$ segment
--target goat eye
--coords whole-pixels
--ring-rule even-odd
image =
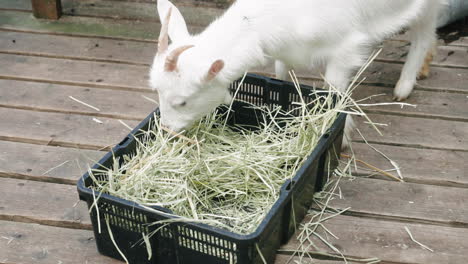
[[[177,107],[182,107],[186,106],[187,102],[185,101],[181,101],[183,102],[180,102],[174,105]]]

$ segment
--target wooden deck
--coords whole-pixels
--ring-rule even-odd
[[[157,99],[147,86],[149,65],[156,50],[155,40],[159,30],[154,3],[142,1],[63,0],[65,16],[56,23],[32,19],[30,0],[0,0],[0,264],[37,263],[120,263],[97,253],[86,205],[78,200],[75,184],[86,168],[126,135],[130,131],[121,122],[134,126],[157,106],[147,98]],[[343,198],[333,200],[332,205],[339,208],[352,207],[343,215],[331,219],[325,223],[340,239],[329,238],[347,257],[365,258],[378,257],[383,263],[458,264],[468,263],[468,127],[468,37],[466,24],[460,24],[444,35],[452,42],[440,41],[430,77],[420,82],[408,102],[418,107],[381,106],[365,108],[373,122],[384,123],[381,137],[360,119],[358,126],[368,141],[400,165],[406,183],[398,183],[364,170],[356,172],[363,177],[341,181],[340,186]],[[367,79],[356,93],[356,99],[380,93],[386,95],[374,98],[373,102],[389,102],[408,48],[405,35],[386,41],[380,56],[366,72]],[[191,1],[179,1],[188,17],[192,33],[201,30],[211,18],[223,11],[206,3],[203,8],[194,9]],[[391,169],[392,165],[366,145],[356,133],[353,146],[357,158],[383,169]],[[278,252],[277,263],[285,263],[298,244],[294,238]],[[403,227],[409,227],[415,239],[435,250],[431,253],[412,241]],[[302,83],[320,82],[318,76],[299,72]],[[96,107],[99,111],[75,102],[70,96]],[[313,263],[343,263],[315,259]],[[271,69],[258,69],[265,74],[271,74]],[[326,246],[322,249],[331,252]]]

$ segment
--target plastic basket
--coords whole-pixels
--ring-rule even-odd
[[[186,264],[231,263],[263,263],[262,256],[268,264],[274,262],[276,251],[280,245],[287,242],[309,209],[315,192],[321,189],[325,174],[337,166],[337,157],[341,148],[345,114],[340,114],[327,134],[322,136],[317,146],[296,174],[293,179],[284,183],[281,189],[279,198],[254,233],[242,235],[203,224],[185,223],[176,222],[162,226],[151,224],[164,219],[174,218],[168,209],[153,207],[157,211],[146,209],[135,203],[103,193],[94,193],[90,187],[94,183],[87,172],[77,183],[80,199],[86,201],[91,210],[90,214],[98,250],[102,254],[118,259],[123,259],[112,241],[111,236],[130,263]],[[252,74],[248,74],[245,79],[237,95],[238,99],[255,103],[259,105],[280,106],[291,111],[293,102],[299,101],[299,95],[292,83]],[[118,157],[132,153],[137,146],[135,138],[143,135],[138,132],[147,130],[155,114],[151,114],[139,124],[128,136],[101,159],[93,168],[96,169],[104,167],[109,168],[113,167],[113,156]],[[257,122],[254,112],[240,108],[235,111],[234,120],[247,125]],[[318,94],[309,95],[312,87],[301,86],[302,94],[306,100],[313,100]],[[152,234],[147,243],[143,242],[143,235]],[[238,88],[239,80],[231,85],[231,90]],[[100,197],[96,200],[97,207],[93,206],[96,197]],[[107,231],[109,226],[112,234]]]

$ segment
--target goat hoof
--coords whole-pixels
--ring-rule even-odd
[[[394,90],[394,95],[393,99],[396,101],[402,101],[408,98],[412,91],[414,86],[414,81],[403,81],[399,80]]]

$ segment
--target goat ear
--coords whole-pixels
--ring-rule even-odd
[[[213,80],[224,67],[224,61],[222,60],[216,60],[211,66],[206,76],[206,81],[210,81]]]
[[[168,33],[170,38],[173,42],[177,42],[186,38],[189,36],[186,23],[182,15],[178,9],[172,3],[167,0],[158,0],[157,6],[158,12],[160,19],[160,21],[164,21],[170,8],[171,10],[171,16],[169,24]]]

